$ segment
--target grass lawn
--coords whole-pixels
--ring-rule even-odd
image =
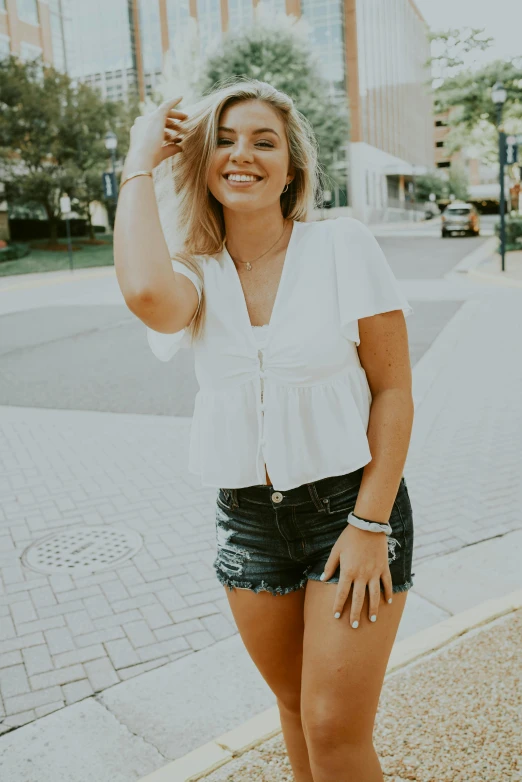
[[[36,249],[35,245],[44,245],[46,240],[41,240],[29,242],[32,249],[29,255],[20,259],[0,262],[0,276],[3,276],[64,270],[69,269],[69,255],[67,251],[67,239],[60,239],[59,244],[65,247],[64,251],[51,251]],[[76,238],[72,240],[72,246],[78,248],[72,251],[73,263],[73,269],[114,265],[113,256],[112,235],[103,234],[103,244],[95,245],[84,244],[86,239]]]

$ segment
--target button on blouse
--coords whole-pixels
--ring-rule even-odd
[[[358,319],[401,308],[406,317],[413,312],[372,232],[361,222],[350,217],[308,223],[294,222],[270,321],[268,325],[257,330],[251,325],[240,279],[233,261],[226,249],[215,256],[201,256],[207,311],[202,339],[192,342],[187,329],[168,335],[147,328],[148,344],[161,361],[169,361],[180,348],[193,347],[199,390],[195,399],[189,450],[189,471],[199,475],[202,485],[220,488],[239,488],[266,483],[265,467],[275,489],[283,491],[330,476],[346,474],[368,463],[372,458],[367,437],[371,392],[355,346],[360,345]],[[202,294],[198,277],[180,262],[173,261],[174,271],[185,274]]]

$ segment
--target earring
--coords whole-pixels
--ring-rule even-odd
[[[290,183],[287,183],[285,186],[285,187],[282,192],[282,194],[286,192],[288,189]]]

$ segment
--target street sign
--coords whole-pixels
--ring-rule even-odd
[[[103,190],[105,198],[115,200],[116,198],[117,187],[115,174],[112,172],[104,172],[102,175]]]
[[[60,210],[62,215],[70,214],[71,210],[71,201],[69,197],[67,196],[62,196],[60,199]]]
[[[506,138],[506,165],[511,165],[517,162],[518,152],[518,144],[517,137],[513,135],[508,135]]]

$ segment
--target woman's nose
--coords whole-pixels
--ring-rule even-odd
[[[238,141],[231,150],[230,155],[230,161],[239,161],[243,160],[245,161],[252,162],[253,158],[253,154],[248,144],[240,141]]]

